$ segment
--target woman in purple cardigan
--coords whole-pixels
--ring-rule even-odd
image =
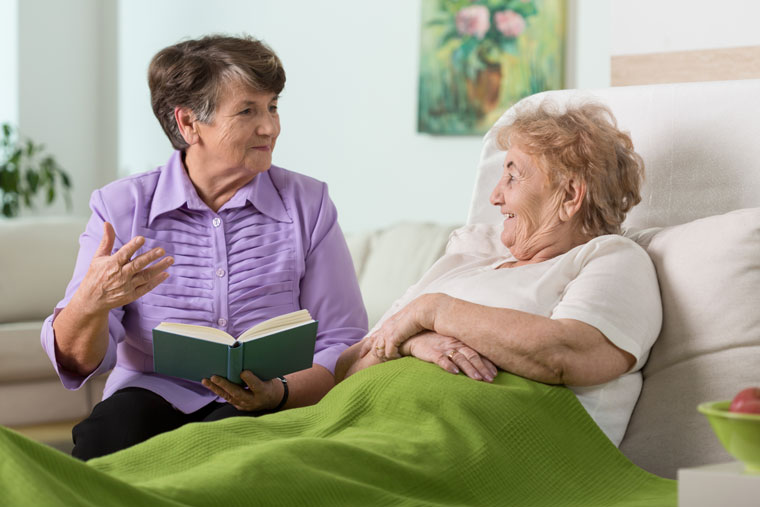
[[[272,153],[281,127],[276,105],[286,77],[281,62],[269,47],[251,38],[211,36],[166,47],[153,58],[148,71],[153,110],[176,151],[159,169],[119,180],[93,192],[91,199],[92,216],[82,237],[75,269],[64,298],[44,323],[41,341],[66,389],[79,389],[89,378],[111,371],[102,400],[73,431],[74,456],[85,459],[111,453],[190,422],[208,421],[314,404],[334,385],[334,366],[341,352],[367,334],[367,319],[347,246],[337,223],[337,213],[323,182],[272,165]],[[312,368],[264,382],[249,371],[243,373],[244,389],[217,376],[199,383],[153,373],[151,329],[164,320],[217,327],[235,336],[257,323],[305,307],[320,324]]]

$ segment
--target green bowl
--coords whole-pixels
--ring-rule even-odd
[[[698,411],[706,416],[714,432],[725,449],[734,457],[745,464],[745,471],[749,473],[760,473],[760,414],[738,413],[729,411],[731,400],[701,403],[697,406]]]

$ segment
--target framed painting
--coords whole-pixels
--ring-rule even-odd
[[[507,108],[523,97],[539,92],[563,87],[565,59],[565,0],[422,0],[422,19],[419,79],[418,130],[425,133],[444,135],[482,135]]]

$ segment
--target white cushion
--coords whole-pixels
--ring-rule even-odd
[[[358,233],[346,234],[345,237],[352,259],[357,279],[360,279],[366,259],[369,253],[371,234],[370,232]]]
[[[507,256],[510,252],[501,241],[500,237],[504,226],[500,223],[498,224],[472,224],[466,225],[457,229],[451,233],[446,249],[446,254],[456,254],[461,253],[486,257]]]
[[[88,416],[92,407],[90,403],[91,396],[89,386],[74,392],[66,390],[58,379],[25,382],[9,384],[0,384],[0,424],[7,426],[19,426],[61,421],[80,420]]]
[[[359,284],[367,311],[370,329],[388,309],[395,300],[404,294],[443,253],[450,233],[456,227],[429,223],[401,223],[388,228],[373,232],[368,238],[359,238],[349,237],[348,242],[359,276]]]
[[[681,225],[629,235],[647,249],[657,269],[663,305],[663,327],[644,370],[644,387],[620,449],[638,465],[659,475],[675,478],[677,467],[699,465],[730,460],[702,415],[697,412],[696,405],[702,402],[732,398],[741,388],[760,384],[760,223],[760,208],[751,208],[697,220]]]
[[[8,382],[19,382],[28,380],[51,379],[59,380],[48,358],[40,344],[40,336],[42,324],[42,320],[36,321],[5,324],[0,324],[0,384]]]
[[[85,230],[86,218],[66,218],[49,217],[0,220],[0,319],[0,323],[43,319],[53,312],[54,306],[63,298],[66,287],[72,275],[79,246],[78,237]]]

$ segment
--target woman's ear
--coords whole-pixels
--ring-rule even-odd
[[[564,184],[563,196],[559,211],[559,218],[564,222],[569,222],[578,212],[581,208],[586,192],[586,183],[578,179],[570,179]]]
[[[196,144],[200,139],[197,129],[195,115],[190,109],[181,107],[175,107],[174,114],[179,131],[188,145]]]

